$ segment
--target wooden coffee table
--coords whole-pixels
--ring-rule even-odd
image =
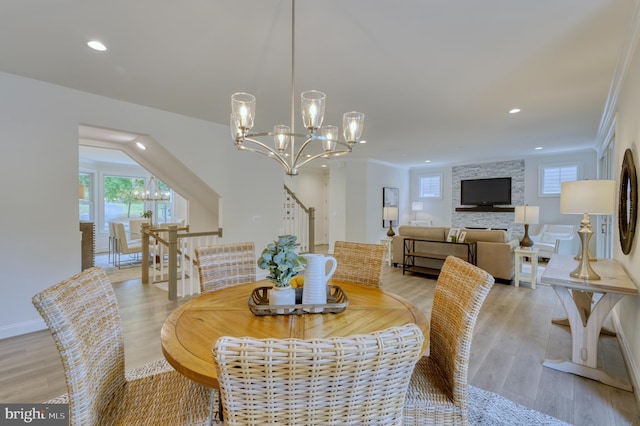
[[[248,300],[254,288],[272,285],[268,280],[231,287],[204,294],[180,306],[166,320],[161,331],[162,350],[169,363],[179,372],[188,378],[204,385],[214,388],[219,387],[211,349],[215,341],[222,336],[249,336],[257,338],[298,338],[302,339],[338,337],[371,332],[414,322],[421,328],[425,337],[423,352],[428,348],[429,324],[425,315],[409,301],[399,296],[370,286],[330,280],[330,284],[340,286],[349,298],[349,304],[345,311],[338,313],[292,315],[256,316],[248,309]]]

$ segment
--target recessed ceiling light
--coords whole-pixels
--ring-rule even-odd
[[[366,140],[362,140],[358,142],[361,144],[365,144],[368,142]]]
[[[321,166],[322,168],[326,168],[328,166],[326,164],[322,164]]]
[[[93,49],[99,51],[105,51],[108,49],[107,48],[104,44],[99,41],[95,40],[92,40],[88,42],[87,45]]]
[[[146,146],[140,142],[136,142],[136,146],[140,149],[142,150],[146,150]]]
[[[522,110],[518,108],[514,108],[510,110],[509,109],[509,114],[515,114],[520,112]]]
[[[432,162],[430,161],[432,160],[426,160],[423,162],[428,163]]]
[[[544,148],[542,146],[538,146],[538,147],[533,148],[536,150],[541,150]]]

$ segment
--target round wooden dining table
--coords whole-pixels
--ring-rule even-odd
[[[177,308],[164,322],[161,332],[162,350],[168,362],[179,372],[191,380],[213,388],[218,388],[217,376],[212,353],[213,344],[222,336],[265,338],[298,338],[302,339],[340,337],[371,332],[414,322],[421,328],[425,337],[423,352],[428,348],[429,324],[425,315],[408,300],[378,288],[333,280],[328,283],[340,287],[348,297],[350,303],[342,313],[307,313],[300,315],[256,315],[249,310],[248,302],[254,288],[273,285],[268,281],[260,281],[226,288],[203,294]]]

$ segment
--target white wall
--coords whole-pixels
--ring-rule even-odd
[[[410,169],[410,187],[411,201],[423,201],[423,211],[416,213],[416,220],[421,220],[432,221],[432,226],[451,226],[452,186],[452,167],[421,167]],[[425,198],[419,198],[419,176],[428,174],[442,174],[442,195],[441,199]]]
[[[624,84],[620,92],[620,96],[617,106],[617,119],[615,137],[615,155],[616,179],[619,187],[619,175],[624,153],[627,148],[632,150],[636,170],[640,171],[640,44],[635,51],[631,65]],[[626,296],[615,308],[615,314],[618,318],[617,330],[622,337],[628,357],[631,372],[636,379],[640,379],[640,315],[640,297],[632,297]],[[636,227],[636,232],[629,255],[625,255],[621,250],[619,242],[619,230],[616,224],[615,231],[614,257],[620,261],[626,271],[630,275],[636,286],[640,286],[640,227]],[[636,399],[640,397],[636,394]]]
[[[347,197],[346,180],[346,163],[342,160],[334,161],[329,162],[330,173],[329,171],[329,201],[328,205],[329,217],[329,251],[332,252],[334,242],[340,240],[346,240],[346,201]]]
[[[11,208],[4,207],[1,220],[0,267],[3,272],[2,287],[5,295],[0,301],[0,338],[44,328],[44,324],[31,303],[33,294],[80,271],[80,233],[78,227],[77,193],[78,159],[78,124],[85,124],[150,135],[198,175],[223,197],[224,242],[254,241],[258,251],[275,237],[281,227],[281,195],[284,173],[270,160],[259,155],[238,152],[230,140],[228,127],[111,99],[0,72],[0,123],[3,154],[0,159],[3,203],[11,203]]]
[[[582,165],[582,174],[581,179],[597,179],[597,154],[595,150],[589,150],[587,151],[573,152],[569,154],[561,154],[543,155],[525,158],[525,204],[540,206],[539,215],[540,223],[567,224],[578,225],[581,219],[581,215],[569,215],[561,214],[560,209],[559,196],[551,197],[539,197],[538,175],[540,165],[545,165],[560,164],[572,162],[577,162]]]
[[[300,171],[298,176],[285,176],[285,183],[289,188],[307,208],[311,207],[315,208],[315,245],[328,244],[328,233],[326,217],[328,213],[327,208],[328,204],[326,182],[329,170],[304,168]]]
[[[340,240],[379,244],[381,239],[386,237],[387,228],[382,228],[382,187],[398,187],[400,191],[399,199],[401,220],[410,211],[408,171],[375,161],[356,159],[331,161],[329,182],[330,252],[335,241]]]
[[[381,239],[387,237],[388,228],[382,228],[383,204],[383,187],[391,187],[399,189],[399,224],[407,223],[411,214],[411,201],[409,187],[409,174],[408,170],[403,169],[379,162],[369,161],[366,176],[366,186],[363,192],[367,194],[368,198],[366,201],[366,228],[364,238],[360,241],[371,243],[379,244]],[[397,233],[398,229],[395,226],[393,230]],[[348,217],[352,217],[349,210]]]

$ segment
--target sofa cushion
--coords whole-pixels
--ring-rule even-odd
[[[507,232],[503,230],[485,230],[465,229],[466,234],[465,238],[465,242],[475,242],[480,241],[489,242],[504,243],[509,241]]]
[[[397,229],[400,236],[409,237],[422,239],[438,241],[444,241],[448,232],[448,228],[438,227],[427,227],[405,226],[401,226]]]

